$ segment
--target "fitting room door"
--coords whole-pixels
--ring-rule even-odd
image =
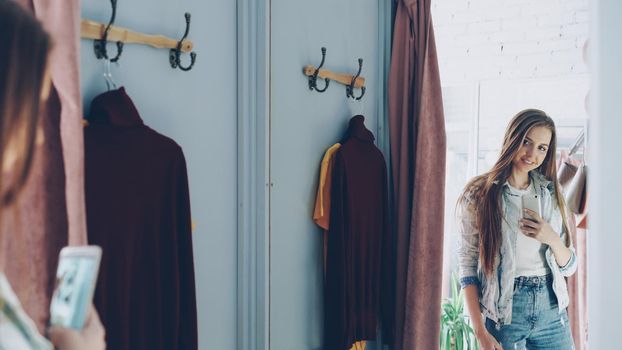
[[[274,350],[299,350],[322,349],[323,299],[321,231],[312,221],[312,216],[320,162],[325,150],[339,140],[350,118],[359,113],[365,115],[365,125],[378,136],[377,108],[383,92],[379,85],[380,73],[379,62],[385,33],[379,29],[379,4],[377,0],[319,0],[311,2],[299,0],[271,0],[271,49],[270,176],[272,185],[270,197],[270,348]],[[358,67],[358,58],[364,58],[362,73],[366,80],[367,92],[360,102],[346,99],[345,86],[332,81],[325,93],[310,91],[302,69],[307,64],[320,65],[322,45],[328,49],[324,68],[339,72],[355,74]]]

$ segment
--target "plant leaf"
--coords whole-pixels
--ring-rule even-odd
[[[462,314],[463,313],[464,305],[464,294],[463,290],[460,290],[458,297],[457,308],[458,312]]]
[[[458,295],[458,291],[457,284],[458,284],[457,279],[455,273],[452,273],[451,280],[452,294],[452,298],[456,299]]]
[[[458,279],[455,273],[452,273],[451,280],[451,297],[444,299],[441,303],[441,329],[439,342],[441,350],[460,350],[469,349],[479,350],[479,345],[471,325],[470,319],[464,310],[465,299],[464,294],[464,290],[460,288]],[[452,349],[452,340],[453,338],[455,347]]]
[[[456,342],[456,350],[463,350],[464,348],[464,344],[463,333],[460,329],[459,331],[457,331],[455,336]]]
[[[447,338],[445,340],[445,349],[447,350],[451,350],[451,332],[447,332]]]

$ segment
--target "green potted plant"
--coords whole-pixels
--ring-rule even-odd
[[[464,297],[463,290],[459,288],[459,285],[455,274],[452,274],[451,283],[451,289],[452,293],[451,297],[443,301],[441,307],[441,319],[440,350],[455,350],[472,349],[479,350],[478,343],[470,323],[468,316],[464,314]]]

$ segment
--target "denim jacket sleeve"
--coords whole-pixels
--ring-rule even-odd
[[[574,248],[570,247],[571,252],[571,256],[568,262],[564,266],[560,266],[560,271],[563,277],[569,277],[575,273],[577,269],[578,265],[578,263]]]
[[[459,228],[458,260],[459,270],[459,277],[462,288],[472,284],[479,284],[478,274],[479,246],[479,233],[476,228],[475,221],[475,215],[468,197],[458,208]]]
[[[578,263],[576,253],[573,244],[572,240],[570,240],[569,250],[571,251],[571,256],[568,262],[563,266],[559,266],[560,273],[565,277],[569,277],[575,273],[578,267]],[[565,232],[565,230],[562,230],[561,240],[566,241],[566,237],[569,233]]]
[[[568,239],[569,243],[568,247],[571,253],[570,259],[568,261],[564,266],[560,266],[555,259],[553,254],[551,248],[546,249],[550,252],[546,253],[551,256],[552,262],[549,262],[550,266],[554,266],[559,269],[560,274],[565,277],[569,277],[575,273],[578,267],[578,263],[576,254],[572,239]],[[561,232],[560,237],[563,242],[566,242],[568,237],[567,237],[570,233],[566,231],[561,223],[562,216],[559,209],[558,205],[554,201],[553,206],[554,214],[560,221],[559,227]]]

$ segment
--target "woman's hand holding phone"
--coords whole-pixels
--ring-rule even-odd
[[[106,350],[105,335],[105,331],[97,312],[93,306],[91,307],[82,331],[78,331],[74,329],[55,326],[51,327],[48,331],[48,337],[57,349],[62,350],[81,350],[85,349],[94,350]]]
[[[50,308],[50,325],[55,326],[59,326],[81,330],[85,323],[92,301],[102,252],[100,247],[96,246],[73,246],[63,248],[60,253],[58,267],[56,277],[56,284],[52,298]]]
[[[522,219],[519,220],[519,228],[524,235],[537,240],[544,244],[548,244],[549,245],[559,239],[559,236],[541,216],[541,206],[539,196],[534,193],[523,194],[521,199],[522,205]]]
[[[519,220],[519,228],[523,234],[539,241],[544,244],[550,245],[556,241],[560,240],[559,236],[552,228],[539,214],[532,210],[525,208],[523,212],[532,218],[523,218]]]
[[[106,348],[105,339],[105,331],[98,314],[92,304],[93,296],[102,252],[100,247],[94,246],[79,246],[77,247],[65,247],[60,252],[56,283],[50,309],[50,322],[51,326],[48,331],[48,337],[58,350],[102,350]]]

